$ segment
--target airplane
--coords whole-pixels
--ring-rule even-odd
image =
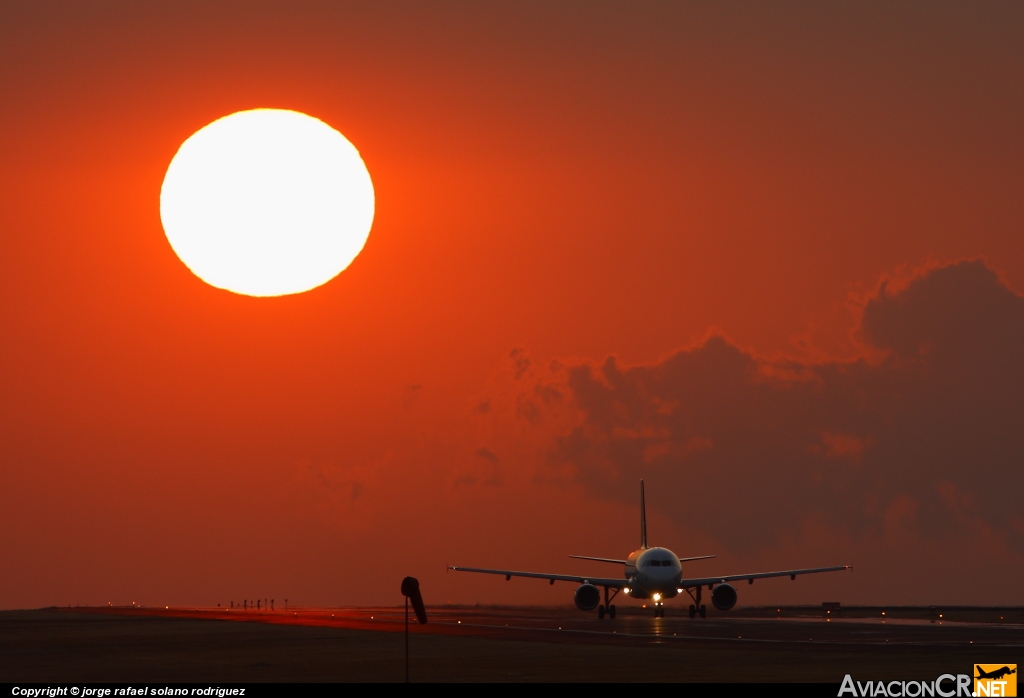
[[[681,563],[713,558],[713,555],[680,558],[665,547],[648,547],[645,505],[644,483],[641,479],[640,488],[640,529],[641,547],[631,553],[626,560],[597,557],[570,555],[571,558],[624,565],[624,578],[611,578],[448,566],[453,571],[503,575],[508,582],[513,577],[545,579],[552,585],[557,581],[567,581],[579,584],[574,594],[575,605],[582,611],[590,612],[597,608],[599,619],[615,619],[616,607],[611,602],[620,591],[633,598],[653,600],[655,617],[664,617],[664,601],[686,592],[694,602],[689,607],[689,618],[706,618],[706,607],[702,602],[702,590],[705,586],[711,593],[712,604],[720,611],[727,611],[735,606],[738,596],[737,591],[729,582],[744,581],[753,584],[755,579],[789,576],[793,580],[799,575],[852,569],[850,565],[769,572],[689,578],[683,577]],[[599,587],[604,589],[603,604]]]
[[[1016,669],[1010,669],[1008,665],[988,673],[979,667],[977,667],[978,673],[977,679],[990,679],[997,680],[1009,675],[1016,673]]]

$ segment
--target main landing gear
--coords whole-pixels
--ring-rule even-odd
[[[695,594],[688,589],[686,591],[693,599],[695,603],[689,606],[689,618],[694,619],[698,614],[702,618],[706,618],[706,606],[701,603],[701,594],[702,588],[698,585],[695,590]]]
[[[620,589],[615,589],[614,592],[609,595],[609,587],[605,586],[604,589],[604,604],[599,605],[598,610],[599,619],[603,620],[607,614],[610,619],[614,620],[616,616],[616,609],[615,605],[610,603],[618,593]]]
[[[664,603],[655,603],[655,618],[664,617]]]

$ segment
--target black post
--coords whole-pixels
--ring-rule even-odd
[[[421,624],[425,624],[427,620],[425,609],[419,589],[419,585],[418,580],[412,577],[407,577],[402,580],[401,591],[405,599],[405,651],[406,673],[406,683],[409,683],[409,606],[411,601],[418,620]]]

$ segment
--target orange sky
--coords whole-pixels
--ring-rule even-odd
[[[694,572],[852,563],[855,574],[741,588],[740,602],[1023,603],[1024,520],[1004,494],[1021,488],[1024,358],[1024,216],[1024,10],[1015,5],[727,5],[552,3],[479,4],[175,3],[160,9],[138,4],[0,4],[0,546],[0,607],[118,602],[210,604],[260,596],[306,603],[397,603],[401,577],[418,575],[427,600],[570,603],[569,588],[444,574],[445,562],[573,572],[592,568],[567,554],[619,556],[636,544],[636,479],[648,479],[652,540],[685,555],[720,554]],[[301,110],[332,124],[358,147],[375,182],[378,209],[367,247],[343,275],[307,294],[266,300],[239,296],[206,286],[176,259],[159,226],[158,195],[165,167],[185,137],[221,115],[258,106]]]

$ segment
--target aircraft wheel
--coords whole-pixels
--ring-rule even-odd
[[[689,607],[689,618],[693,619],[696,615],[696,609],[695,605],[691,604]]]
[[[608,615],[610,619],[615,619],[616,615],[616,607],[614,604],[610,604],[607,609]]]
[[[606,609],[604,605],[603,604],[598,606],[598,613],[599,619],[604,619],[606,613]]]
[[[706,610],[706,605],[702,604],[699,609],[699,611],[701,618],[706,618],[707,608]]]

